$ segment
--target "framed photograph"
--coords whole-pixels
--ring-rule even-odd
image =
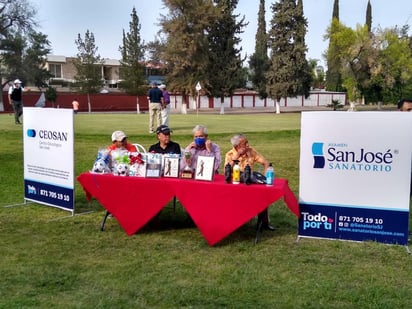
[[[194,178],[197,180],[204,180],[211,181],[213,180],[214,172],[214,164],[215,158],[213,157],[202,156],[198,156],[196,168]]]
[[[161,176],[162,166],[162,154],[149,153],[147,154],[146,155],[146,177],[159,177]]]
[[[168,177],[175,178],[179,177],[180,165],[180,158],[177,156],[171,156],[167,155],[163,157],[163,177]]]

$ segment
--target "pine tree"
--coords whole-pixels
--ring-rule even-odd
[[[339,52],[336,47],[338,42],[333,40],[333,35],[339,27],[339,0],[334,0],[334,2],[331,25],[328,30],[328,34],[324,37],[329,38],[329,46],[326,54],[327,66],[328,68],[326,76],[326,90],[331,91],[343,91],[342,83],[341,64],[341,60],[339,57]]]
[[[258,93],[261,98],[267,98],[268,95],[266,91],[266,79],[265,75],[269,68],[269,58],[267,54],[268,39],[268,35],[266,31],[265,10],[265,0],[260,0],[259,10],[258,15],[258,26],[257,31],[255,37],[255,49],[254,54],[250,57],[249,61],[249,65],[251,72],[251,80],[253,84],[253,87]]]
[[[122,58],[121,60],[120,75],[123,81],[118,85],[129,94],[134,95],[144,94],[147,90],[147,83],[145,75],[144,56],[144,44],[141,40],[140,33],[141,26],[135,8],[133,7],[131,15],[131,20],[129,23],[129,32],[125,33],[123,29],[123,38],[122,42],[124,44],[119,48]]]
[[[370,31],[371,33],[372,27],[372,8],[369,0],[368,1],[366,15],[366,19],[365,24],[367,25],[369,33]]]
[[[240,54],[241,50],[236,47],[242,40],[237,36],[242,32],[242,28],[245,26],[244,17],[238,22],[235,20],[240,16],[233,13],[238,3],[238,0],[214,0],[216,6],[221,12],[216,21],[211,26],[207,36],[209,45],[208,62],[208,67],[207,71],[209,84],[205,85],[208,89],[211,96],[220,98],[223,105],[224,98],[232,95],[235,89],[246,82],[241,80],[243,76],[242,65],[243,61]]]
[[[216,8],[212,0],[194,0],[190,1],[174,0],[163,0],[164,5],[169,11],[168,15],[162,16],[161,23],[163,33],[166,35],[166,42],[163,55],[165,61],[168,65],[168,73],[166,77],[169,89],[181,92],[184,98],[185,103],[187,103],[188,96],[194,96],[196,92],[195,87],[200,80],[205,86],[209,84],[207,71],[209,64],[209,44],[207,34],[212,25],[217,19],[220,13]]]
[[[75,86],[79,88],[79,92],[88,94],[88,101],[89,111],[91,110],[90,99],[90,93],[97,93],[103,85],[101,71],[102,61],[100,56],[98,53],[98,47],[96,46],[93,32],[87,30],[85,34],[84,41],[79,33],[75,43],[78,49],[77,57],[74,62],[77,73],[75,77]]]
[[[304,37],[306,33],[307,22],[304,16],[301,1],[299,1],[297,6],[295,0],[281,0],[272,5],[272,10],[273,16],[269,33],[271,44],[271,63],[270,68],[266,76],[267,80],[267,90],[269,97],[277,101],[283,98],[291,96],[303,95],[308,96],[311,82],[311,76],[310,67],[306,59],[306,49]]]

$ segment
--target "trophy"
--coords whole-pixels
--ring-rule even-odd
[[[190,179],[194,178],[193,177],[193,171],[191,167],[190,166],[191,156],[192,156],[190,152],[189,151],[185,151],[184,153],[185,165],[181,174],[181,178]]]

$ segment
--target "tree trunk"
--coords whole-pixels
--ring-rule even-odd
[[[223,115],[225,113],[224,108],[224,97],[221,97],[221,105],[220,114]]]

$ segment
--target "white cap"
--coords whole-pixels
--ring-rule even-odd
[[[166,88],[166,85],[165,84],[161,84],[158,88],[162,89]]]
[[[127,138],[126,134],[122,131],[114,131],[112,134],[112,142],[119,141],[119,142],[121,141],[125,138]]]
[[[19,79],[15,79],[17,80],[14,80],[14,84],[21,84],[22,83]]]

